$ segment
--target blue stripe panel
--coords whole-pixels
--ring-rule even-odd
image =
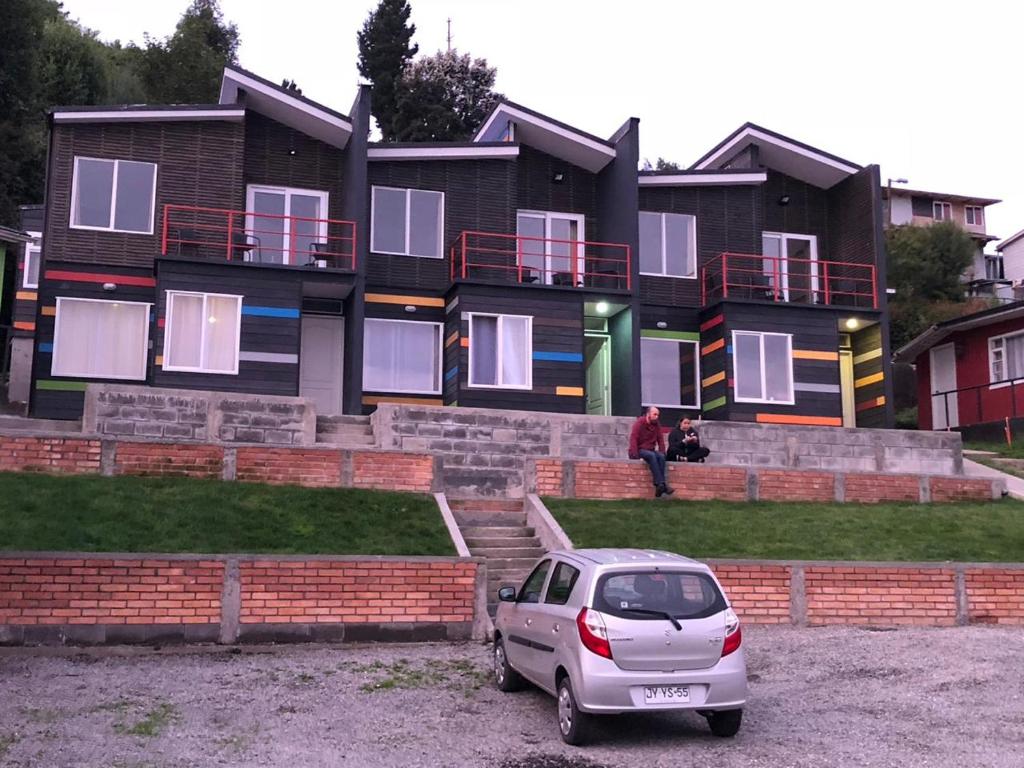
[[[53,343],[42,343],[38,345],[39,351],[43,353],[52,353],[53,349]]]
[[[458,367],[456,366],[451,369],[444,374],[444,379],[446,382],[456,377],[458,373]]]
[[[541,351],[534,351],[532,356],[534,360],[541,361],[567,362],[580,363],[584,362],[582,353],[549,352]]]
[[[266,307],[247,305],[243,305],[241,312],[244,315],[266,317],[271,317],[293,319],[299,319],[301,310],[294,308]]]
[[[726,350],[727,354],[729,355],[733,354],[733,349],[731,345],[727,345]]]

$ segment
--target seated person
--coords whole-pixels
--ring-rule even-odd
[[[666,595],[666,583],[662,580],[658,580],[647,574],[639,574],[634,578],[633,589],[641,598],[642,604],[636,607],[659,609],[663,609]]]
[[[703,463],[710,452],[707,448],[701,446],[699,434],[696,429],[692,426],[689,418],[685,417],[680,420],[679,425],[670,432],[668,439],[668,448],[666,457],[668,461],[682,461]]]
[[[642,459],[648,464],[652,477],[656,497],[673,494],[675,490],[667,485],[665,462],[666,461],[664,440],[659,422],[660,410],[655,406],[648,406],[634,423],[629,438],[628,455],[630,459]]]

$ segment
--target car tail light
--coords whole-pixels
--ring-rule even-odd
[[[742,634],[739,620],[734,611],[730,608],[725,612],[726,633],[721,655],[724,657],[734,652],[740,647],[742,640]]]
[[[605,623],[601,613],[591,609],[583,608],[578,615],[576,621],[582,643],[589,650],[597,655],[612,660],[612,652]]]

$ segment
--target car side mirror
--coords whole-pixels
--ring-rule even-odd
[[[504,586],[498,589],[498,599],[502,602],[516,602],[516,591],[514,587],[508,586]]]

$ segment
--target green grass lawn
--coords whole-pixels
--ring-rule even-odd
[[[1024,503],[1012,501],[936,504],[879,504],[875,505],[749,502],[624,501],[606,502],[551,498],[544,501],[577,547],[634,547],[663,549],[698,558],[814,559],[854,560],[1024,562]]]
[[[1001,442],[964,442],[963,448],[969,450],[989,451],[997,454],[1002,457],[1007,458],[1024,459],[1024,442],[1015,441],[1013,445],[1009,446],[1003,441]]]
[[[146,552],[419,555],[455,555],[454,550],[434,500],[430,496],[349,489],[318,489],[187,479],[43,475],[26,473],[0,473],[0,550]]]

